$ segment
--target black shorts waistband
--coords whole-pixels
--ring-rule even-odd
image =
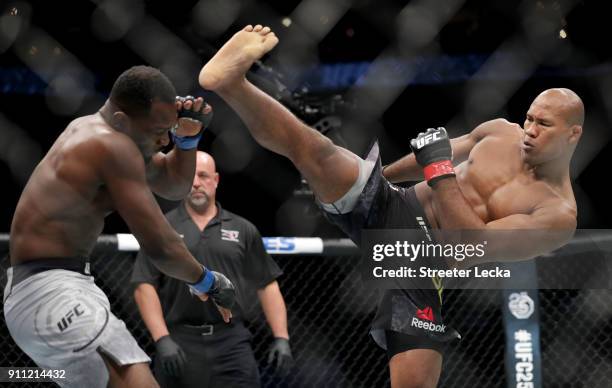
[[[89,265],[89,261],[85,258],[80,257],[74,258],[58,257],[60,258],[45,258],[29,260],[13,266],[11,267],[13,272],[12,283],[13,287],[29,277],[48,270],[59,269],[67,270],[77,272],[86,275],[90,275]]]

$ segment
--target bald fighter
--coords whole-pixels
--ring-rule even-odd
[[[157,387],[147,364],[150,360],[125,327],[124,323],[111,313],[108,298],[94,283],[87,260],[104,225],[104,218],[114,210],[119,212],[155,266],[164,273],[186,282],[194,295],[204,300],[211,296],[228,323],[234,296],[233,285],[224,275],[206,269],[193,258],[180,237],[167,222],[155,200],[152,191],[165,198],[180,199],[189,193],[194,174],[197,145],[203,130],[211,115],[211,108],[200,98],[175,98],[176,92],[170,81],[157,69],[138,65],[126,71],[118,77],[104,106],[95,114],[78,118],[70,123],[33,172],[19,200],[12,222],[10,236],[10,267],[4,295],[4,312],[7,326],[17,345],[40,367],[66,371],[64,377],[55,381],[62,387]],[[159,151],[169,144],[169,133],[171,129],[175,146],[168,154]]]
[[[327,138],[301,122],[286,109],[246,80],[245,74],[253,62],[272,49],[279,42],[269,27],[247,27],[234,35],[202,69],[199,80],[202,87],[216,92],[240,115],[254,137],[261,145],[290,159],[306,179],[329,216],[357,243],[362,229],[398,228],[402,229],[437,228],[494,230],[499,229],[548,229],[558,231],[546,239],[531,238],[521,242],[521,250],[509,259],[525,259],[559,248],[570,239],[576,226],[577,209],[570,182],[569,162],[581,135],[584,116],[583,104],[576,94],[566,89],[547,90],[536,98],[528,111],[524,127],[500,119],[483,123],[467,135],[450,140],[443,128],[427,130],[411,142],[414,153],[382,169],[378,156],[374,151],[364,160],[345,149],[336,146]],[[457,333],[441,324],[441,296],[435,288],[386,291],[370,331],[378,344],[388,351],[392,387],[435,387],[440,376],[443,342],[458,337]],[[397,187],[390,182],[422,178],[426,180],[409,189]],[[430,322],[441,328],[432,333]],[[414,325],[415,320],[428,325]]]

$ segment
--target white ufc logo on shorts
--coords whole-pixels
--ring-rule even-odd
[[[440,140],[440,132],[435,132],[426,135],[420,138],[418,138],[416,144],[417,144],[417,148],[420,149],[429,144],[435,141]]]

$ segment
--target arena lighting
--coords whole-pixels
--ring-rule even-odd
[[[562,40],[563,39],[567,38],[567,33],[565,29],[561,29],[559,32],[559,36]]]
[[[291,26],[292,22],[291,18],[287,17],[284,17],[281,22],[283,26],[287,28]]]

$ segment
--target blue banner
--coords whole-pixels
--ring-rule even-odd
[[[540,350],[539,307],[536,264],[532,259],[529,263],[523,262],[516,270],[520,269],[521,273],[532,285],[531,289],[515,290],[503,290],[503,313],[506,338],[506,355],[505,359],[507,386],[511,388],[542,388],[541,354]]]

